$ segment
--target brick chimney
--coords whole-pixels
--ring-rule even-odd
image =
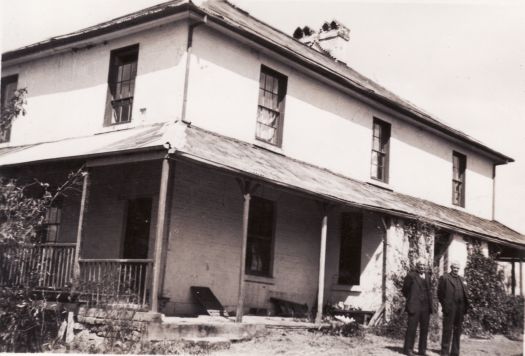
[[[330,56],[338,61],[346,62],[347,58],[347,50],[350,37],[350,30],[345,26],[336,20],[324,22],[319,30],[313,30],[310,26],[297,27],[293,34],[293,37],[308,46],[322,53]]]

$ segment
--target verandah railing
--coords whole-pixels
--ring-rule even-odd
[[[149,304],[150,283],[153,260],[147,259],[82,259],[79,261],[80,267],[80,273],[79,292],[93,304],[108,303],[118,303],[131,304],[143,307]]]
[[[54,243],[52,244],[22,245],[15,246],[7,245],[0,245],[0,286],[31,286],[35,288],[44,289],[63,290],[73,283],[73,268],[76,243]]]
[[[79,259],[80,274],[78,280],[75,280],[74,269],[76,243],[54,243],[52,244],[20,245],[0,245],[0,286],[20,286],[29,287],[39,290],[46,290],[71,292],[94,304],[107,303],[119,303],[132,304],[143,308],[149,305],[151,277],[153,260],[147,259]]]

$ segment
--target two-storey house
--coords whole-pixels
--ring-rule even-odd
[[[48,213],[43,241],[50,261],[61,262],[42,287],[60,289],[75,277],[96,283],[116,272],[115,284],[126,283],[139,304],[147,304],[152,311],[172,315],[195,314],[199,307],[191,292],[192,285],[209,287],[229,312],[272,311],[271,298],[281,298],[322,310],[318,306],[337,302],[374,311],[388,300],[389,278],[413,246],[406,229],[417,221],[426,224],[421,250],[430,263],[445,270],[450,259],[466,260],[469,240],[480,241],[486,250],[498,245],[507,256],[520,257],[525,246],[525,236],[493,220],[494,183],[496,167],[514,161],[509,157],[444,124],[334,58],[319,45],[304,40],[313,34],[299,29],[294,38],[271,27],[228,2],[175,0],[62,36],[2,54],[2,103],[6,104],[17,88],[27,88],[26,116],[17,118],[2,134],[0,161],[2,175],[23,179],[31,176],[58,185],[71,170],[85,169],[82,195],[65,197]],[[325,42],[345,35],[343,25],[326,23],[318,34]]]

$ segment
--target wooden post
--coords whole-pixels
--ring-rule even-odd
[[[316,324],[320,324],[322,320],[324,300],[324,293],[325,271],[326,251],[327,233],[328,211],[327,207],[325,204],[323,207],[323,214],[321,230],[321,243],[320,248],[319,271],[318,287],[317,306],[317,311],[315,321]]]
[[[78,224],[77,231],[76,245],[74,257],[73,275],[74,279],[74,285],[78,287],[78,284],[80,276],[80,266],[79,262],[80,256],[80,252],[82,244],[83,229],[88,202],[89,195],[90,175],[90,171],[86,169],[83,179],[83,184]]]
[[[244,276],[245,272],[246,251],[247,245],[248,225],[250,202],[251,198],[251,194],[245,190],[243,193],[244,202],[243,207],[242,234],[240,267],[239,278],[238,300],[236,314],[236,322],[238,323],[242,322],[244,304],[245,286]],[[249,186],[249,183],[245,184]]]
[[[512,267],[511,270],[511,291],[512,295],[516,295],[515,291],[516,283],[515,263],[515,261],[513,260],[511,260]]]
[[[387,278],[388,270],[387,266],[388,262],[388,245],[389,241],[388,237],[391,224],[390,218],[381,217],[381,221],[383,225],[384,230],[383,237],[383,241],[382,272],[382,303],[386,303],[387,299],[386,291],[387,287]]]
[[[521,262],[521,258],[520,260],[520,294],[523,298],[523,264]]]
[[[250,204],[251,196],[258,186],[257,184],[253,185],[251,181],[245,180],[237,179],[242,192],[244,201],[243,208],[242,233],[241,253],[239,277],[238,300],[236,312],[236,323],[242,323],[243,314],[245,291],[245,284],[244,277],[245,273],[246,255],[248,232],[248,227]]]
[[[166,207],[167,203],[167,196],[169,179],[170,163],[167,155],[162,161],[162,165],[158,203],[157,216],[155,240],[155,244],[153,268],[153,276],[151,296],[151,312],[156,313],[158,312],[158,295],[159,291],[163,241],[165,226]]]

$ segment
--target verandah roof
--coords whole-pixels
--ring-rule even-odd
[[[493,241],[525,248],[525,236],[496,221],[481,218],[459,210],[444,206],[422,199],[384,189],[334,173],[328,170],[278,154],[269,151],[251,144],[222,136],[196,127],[189,127],[185,129],[183,145],[175,144],[177,149],[176,156],[184,157],[228,170],[238,172],[287,188],[300,191],[326,199],[375,211],[380,211],[393,215],[423,220],[444,228]]]
[[[92,136],[73,138],[52,142],[0,149],[0,167],[50,161],[73,159],[86,159],[135,153],[151,150],[166,151],[166,142],[176,149],[175,157],[201,162],[207,165],[234,172],[289,189],[302,192],[319,198],[393,215],[423,220],[450,230],[525,249],[525,236],[496,221],[481,218],[457,209],[447,207],[422,199],[387,190],[337,174],[328,170],[260,148],[248,143],[180,123],[170,124],[165,123],[106,133]]]

